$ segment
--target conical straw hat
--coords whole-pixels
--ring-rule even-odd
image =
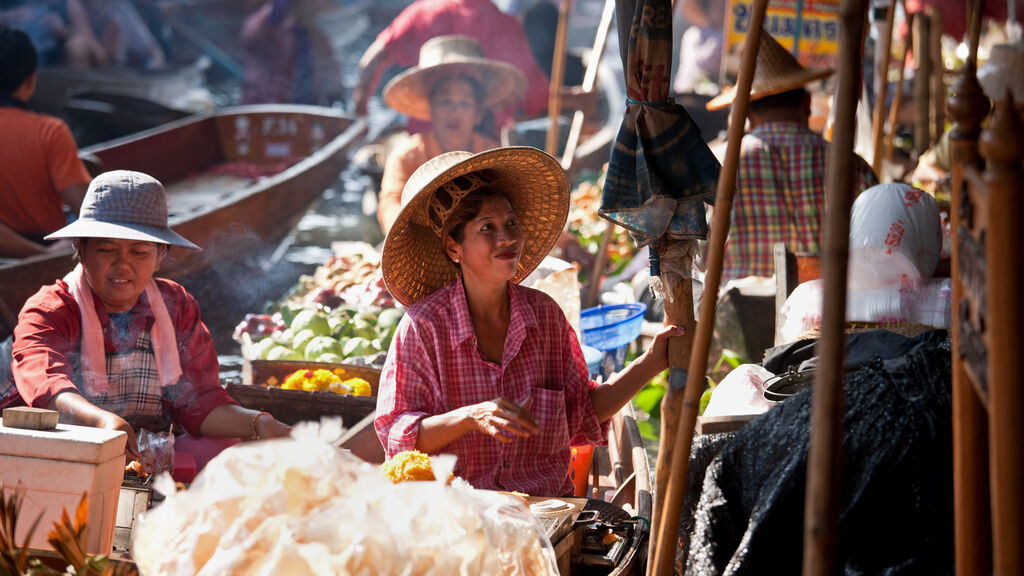
[[[813,81],[828,77],[834,71],[830,68],[818,69],[807,69],[801,66],[796,59],[769,34],[762,32],[751,90],[750,101],[785,92],[799,88]],[[705,105],[708,110],[717,110],[731,105],[735,97],[735,87],[728,87]]]
[[[422,120],[430,120],[430,95],[436,84],[459,75],[470,77],[479,83],[483,91],[482,108],[497,108],[514,102],[522,98],[527,82],[525,75],[509,63],[485,58],[480,44],[474,38],[458,35],[446,35],[432,38],[422,45],[417,66],[404,71],[389,82],[383,93],[385,101],[390,107],[407,116]]]
[[[402,208],[386,238],[381,258],[382,274],[387,289],[396,300],[409,306],[456,279],[460,272],[444,252],[442,236],[446,221],[462,199],[478,188],[495,187],[504,190],[518,218],[519,227],[523,234],[523,245],[514,282],[520,282],[546,257],[562,232],[569,211],[569,187],[566,175],[559,162],[543,151],[530,147],[503,147],[475,154],[460,151],[442,154],[426,162],[412,174],[403,191]],[[442,187],[451,201],[447,205],[434,193]]]

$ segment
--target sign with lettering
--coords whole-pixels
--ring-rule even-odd
[[[838,20],[839,0],[772,0],[767,7],[764,24],[764,31],[770,34],[784,47],[792,52],[794,42],[799,41],[797,60],[804,66],[810,68],[836,68],[839,46],[839,24]],[[752,0],[728,0],[725,27],[724,65],[727,83],[733,83],[738,73],[740,55],[750,22]]]

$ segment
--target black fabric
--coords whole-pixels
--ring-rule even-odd
[[[936,346],[948,337],[946,331],[941,329],[932,330],[911,338],[883,329],[847,334],[846,341],[844,366],[849,370],[857,369],[877,359],[887,359],[894,358],[907,354],[921,346]],[[802,371],[817,368],[816,345],[819,339],[806,339],[774,347],[766,350],[762,366],[774,374],[782,374],[792,367]]]
[[[0,107],[14,107],[21,108],[27,110],[29,109],[26,103],[13,97],[5,95],[0,95]]]
[[[836,573],[851,575],[936,575],[953,573],[952,431],[950,353],[948,342],[937,345],[924,341],[909,354],[888,360],[877,360],[846,376],[839,531]],[[811,394],[810,388],[783,402],[741,429],[707,468],[684,573],[695,575],[799,574],[801,569],[804,503]]]

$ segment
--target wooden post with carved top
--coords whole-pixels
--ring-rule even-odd
[[[978,168],[982,164],[977,142],[981,131],[981,122],[988,114],[990,106],[977,80],[975,60],[971,58],[967,62],[961,77],[954,86],[947,105],[954,122],[950,134],[953,188],[951,223],[954,234],[952,262],[953,334],[953,412],[954,440],[953,444],[956,569],[957,574],[991,574],[991,536],[988,483],[976,471],[988,469],[987,418],[984,405],[972,388],[965,363],[958,351],[965,348],[964,334],[970,321],[969,303],[964,298],[964,288],[961,281],[964,254],[961,247],[966,244],[975,223],[969,195],[964,178],[964,170],[969,167]]]
[[[988,350],[987,365],[989,434],[990,450],[989,484],[992,492],[993,567],[996,574],[1021,574],[1024,570],[1024,456],[1020,444],[1024,434],[1024,388],[1020,383],[1020,362],[1024,354],[1024,341],[1020,333],[1024,320],[1024,306],[1021,302],[1020,289],[1024,280],[1023,256],[1024,232],[1020,219],[1024,205],[1024,125],[1015,109],[1013,99],[1008,90],[1004,98],[997,100],[991,126],[981,133],[980,150],[987,165],[982,175],[984,194],[981,203],[987,204],[987,232],[984,244],[986,269],[985,273],[987,297],[982,336]]]

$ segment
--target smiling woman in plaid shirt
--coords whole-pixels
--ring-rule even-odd
[[[602,385],[590,380],[578,339],[557,303],[546,294],[518,285],[548,253],[564,227],[569,207],[567,177],[556,160],[534,148],[498,148],[483,153],[451,152],[430,160],[413,174],[403,193],[403,208],[387,237],[382,256],[383,277],[392,296],[410,308],[397,329],[381,378],[375,425],[388,456],[409,449],[458,455],[455,473],[478,488],[508,490],[546,496],[571,496],[574,486],[568,475],[571,444],[607,442],[607,421],[650,379],[667,367],[667,341],[683,331],[669,326],[656,336],[651,347],[624,370]]]
[[[125,431],[127,438],[126,450],[133,459],[139,457],[134,433],[142,427],[154,432],[166,430],[173,421],[194,437],[251,438],[284,436],[291,430],[270,415],[240,407],[219,384],[217,356],[208,330],[201,320],[198,304],[178,283],[153,277],[171,245],[195,250],[199,248],[169,228],[165,192],[159,181],[139,172],[115,171],[98,175],[89,186],[77,220],[46,238],[73,238],[79,263],[67,277],[41,289],[24,305],[14,332],[12,382],[0,382],[0,407],[24,405],[58,410],[63,423]],[[198,465],[205,454],[196,453]],[[199,451],[213,447],[198,445]]]

